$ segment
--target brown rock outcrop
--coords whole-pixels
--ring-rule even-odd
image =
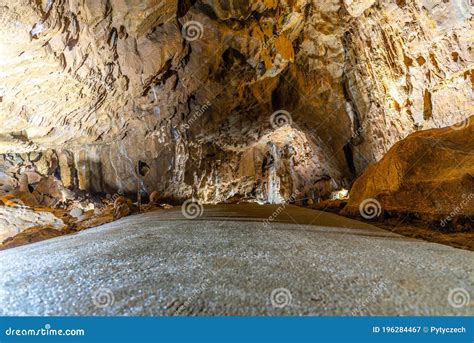
[[[62,230],[65,226],[64,222],[53,214],[49,212],[41,211],[36,211],[35,209],[27,207],[15,207],[7,205],[2,207],[0,204],[0,242],[8,238],[16,235],[31,227],[40,226],[47,226],[56,230]]]
[[[154,191],[150,194],[149,199],[149,205],[157,205],[159,200],[159,193],[156,191]]]
[[[74,193],[66,188],[62,185],[61,181],[52,176],[48,176],[40,180],[37,185],[36,185],[32,194],[34,195],[38,202],[40,204],[46,207],[54,207],[62,203],[66,203],[66,201],[74,199],[75,197]]]
[[[56,237],[63,235],[65,233],[60,231],[53,227],[45,226],[35,226],[27,229],[16,235],[4,240],[0,245],[0,250],[8,249],[32,243]]]
[[[474,115],[468,120],[463,122],[456,126],[440,129],[433,129],[412,134],[403,140],[395,144],[379,162],[369,167],[355,182],[351,190],[347,206],[342,210],[341,214],[362,217],[366,219],[382,220],[387,217],[396,216],[407,219],[415,218],[430,222],[439,228],[448,227],[474,230]]]
[[[116,199],[115,199],[113,207],[113,218],[116,220],[129,215],[132,211],[132,202],[131,200],[121,196]]]

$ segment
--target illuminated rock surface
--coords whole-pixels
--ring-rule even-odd
[[[381,219],[388,214],[411,217],[416,217],[429,221],[435,222],[437,228],[450,227],[460,230],[472,230],[474,226],[474,117],[469,118],[471,119],[449,128],[428,130],[413,134],[398,143],[385,155],[381,161],[369,167],[356,181],[352,187],[348,203],[341,213],[360,216],[365,202],[372,198],[376,203],[373,219]]]
[[[36,226],[49,226],[54,229],[59,230],[63,228],[64,224],[61,219],[48,212],[39,212],[32,209],[22,209],[6,206],[0,206],[0,243],[6,239],[20,233],[24,230]]]
[[[1,188],[10,188],[19,181],[20,168],[32,162],[43,175],[60,175],[65,187],[91,191],[135,193],[137,184],[135,166],[139,159],[151,166],[142,186],[143,194],[157,190],[163,199],[183,200],[192,196],[211,203],[250,198],[262,202],[279,202],[299,191],[299,198],[327,198],[332,190],[349,187],[355,176],[380,159],[392,145],[414,131],[451,125],[467,117],[472,109],[473,66],[471,7],[468,0],[442,1],[269,1],[231,1],[228,7],[220,1],[111,1],[99,0],[35,1],[3,1],[0,5],[0,122],[0,153],[12,153],[13,166],[2,164]],[[291,119],[291,128],[275,129],[275,110],[279,119]]]

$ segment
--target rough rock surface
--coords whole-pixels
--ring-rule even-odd
[[[38,226],[30,227],[13,236],[9,237],[3,241],[0,245],[0,250],[4,250],[28,244],[38,242],[44,240],[49,239],[60,236],[64,234],[62,231],[47,225],[48,226],[43,226]]]
[[[131,208],[132,204],[131,200],[127,199],[123,197],[119,197],[114,201],[113,212],[113,218],[117,220],[130,214],[131,212]]]
[[[65,226],[63,221],[50,212],[39,211],[29,208],[21,208],[6,206],[0,206],[0,243],[6,239],[20,233],[29,228],[37,226],[48,226],[52,229],[57,230],[61,230]]]
[[[362,216],[382,219],[387,214],[413,215],[421,219],[437,221],[437,227],[463,227],[474,230],[474,115],[462,125],[439,129],[435,129],[414,133],[393,146],[381,161],[369,167],[354,183],[347,205],[342,211],[343,215]]]
[[[350,185],[354,176],[379,159],[396,142],[417,130],[452,125],[469,114],[474,76],[472,64],[472,8],[467,0],[442,1],[438,0],[377,1],[369,0],[228,1],[202,0],[198,1],[154,0],[135,1],[79,0],[6,1],[0,0],[0,76],[0,153],[10,154],[2,159],[15,161],[13,169],[1,163],[0,187],[11,188],[25,171],[18,171],[16,162],[33,159],[32,164],[42,163],[43,175],[58,175],[66,187],[91,191],[136,193],[138,183],[143,193],[159,192],[161,197],[179,200],[193,196],[207,202],[220,202],[248,198],[264,202],[279,202],[299,191],[299,198],[326,198],[332,190]],[[152,169],[141,183],[134,168],[141,159]]]

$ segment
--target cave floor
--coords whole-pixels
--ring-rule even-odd
[[[0,252],[0,315],[474,315],[472,302],[459,308],[450,305],[448,298],[452,290],[463,289],[472,294],[474,252],[400,236],[373,226],[328,213],[291,206],[284,207],[248,204],[205,206],[202,216],[195,219],[186,219],[178,208],[132,216],[72,235],[60,237]],[[277,218],[266,227],[261,222],[277,211]]]

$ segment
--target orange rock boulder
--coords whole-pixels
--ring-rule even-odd
[[[461,226],[472,230],[474,224],[474,115],[458,125],[450,127],[417,132],[411,135],[394,145],[384,157],[377,163],[371,166],[357,179],[352,188],[347,206],[340,212],[344,215],[356,216],[368,219],[379,219],[396,214],[402,218],[414,217],[436,223],[439,227]]]

